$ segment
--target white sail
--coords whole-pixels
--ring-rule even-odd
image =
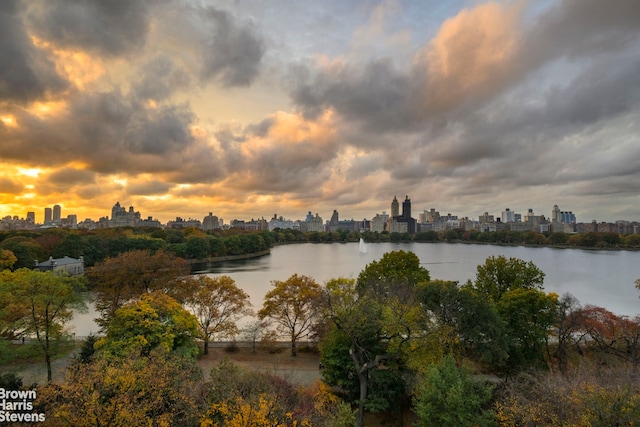
[[[365,254],[363,253],[367,253],[366,246],[364,241],[363,238],[360,238],[359,245],[359,252]]]

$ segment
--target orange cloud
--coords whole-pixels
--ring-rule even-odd
[[[39,48],[48,50],[52,57],[56,65],[56,71],[61,75],[65,76],[68,81],[73,82],[78,89],[83,90],[91,83],[93,83],[105,74],[105,68],[97,57],[89,55],[87,52],[75,49],[61,49],[55,47],[46,40],[31,36],[32,42]]]
[[[427,95],[431,106],[437,109],[448,109],[467,99],[484,96],[504,84],[504,80],[509,76],[513,60],[518,48],[518,28],[524,7],[524,1],[510,3],[497,3],[493,2],[479,5],[471,9],[466,9],[444,22],[438,33],[425,48],[418,53],[416,60],[418,67],[425,67],[428,78]]]

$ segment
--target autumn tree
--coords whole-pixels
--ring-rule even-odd
[[[0,249],[0,270],[8,269],[12,268],[15,263],[17,262],[17,258],[13,253],[13,252],[7,249]]]
[[[87,270],[86,274],[96,297],[96,309],[102,314],[96,321],[103,329],[107,326],[115,311],[128,302],[145,293],[156,291],[161,291],[170,295],[180,301],[184,300],[188,291],[183,279],[190,274],[190,269],[187,261],[162,250],[153,253],[143,250],[125,252],[99,263]]]
[[[59,341],[65,336],[64,326],[73,317],[73,309],[83,308],[84,304],[78,292],[82,287],[82,279],[56,274],[52,272],[41,272],[28,269],[19,269],[12,273],[3,272],[3,281],[11,283],[15,298],[13,302],[14,309],[26,315],[20,322],[25,334],[34,334],[42,352],[47,369],[47,380],[52,381],[52,359],[57,353]]]
[[[23,297],[24,293],[21,292],[22,282],[16,278],[21,273],[4,270],[0,272],[0,338],[10,340],[22,337],[26,333],[29,315],[29,307]]]
[[[99,356],[89,363],[76,363],[67,370],[65,381],[60,384],[51,384],[39,389],[36,404],[43,408],[47,416],[44,426],[97,427],[136,427],[182,425],[187,426],[196,426],[200,417],[202,402],[202,374],[193,361],[157,348],[147,356],[133,355],[117,359]]]
[[[211,339],[215,337],[234,337],[239,331],[236,322],[243,317],[251,314],[249,295],[237,286],[232,278],[228,276],[212,277],[200,275],[189,284],[195,288],[186,301],[186,305],[195,315],[199,324],[200,337],[204,342],[204,355],[208,354],[208,346]]]
[[[117,357],[125,357],[130,354],[149,355],[156,347],[182,354],[194,359],[198,352],[194,339],[198,334],[197,320],[174,299],[160,291],[142,295],[140,299],[126,304],[115,312],[106,330],[106,335],[96,342],[95,347],[99,350]]]
[[[558,300],[553,328],[553,332],[555,339],[555,349],[552,355],[557,361],[559,370],[564,376],[568,371],[569,352],[571,348],[578,346],[585,333],[583,329],[584,321],[583,310],[576,297],[568,293],[564,293]]]
[[[589,305],[585,307],[582,313],[585,331],[588,334],[589,340],[592,346],[615,356],[631,364],[632,372],[637,375],[640,364],[640,316],[636,316],[631,318],[626,316],[619,316],[601,307]]]
[[[321,288],[312,277],[294,274],[285,281],[272,281],[273,289],[265,294],[263,307],[258,313],[259,319],[269,318],[275,323],[278,330],[289,335],[291,342],[291,356],[296,357],[296,341],[310,332],[318,314],[318,305]]]

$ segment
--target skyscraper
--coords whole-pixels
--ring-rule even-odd
[[[45,208],[44,209],[44,224],[50,224],[52,221],[52,209],[48,207],[47,207]]]
[[[53,222],[58,223],[58,225],[61,221],[61,206],[56,204],[56,205],[53,206]]]
[[[411,202],[407,195],[404,200],[402,206],[403,206],[402,215],[405,219],[410,219],[411,217]]]
[[[391,204],[391,218],[393,218],[399,216],[399,203],[396,197],[395,195]]]

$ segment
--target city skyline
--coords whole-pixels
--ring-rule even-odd
[[[108,216],[108,206],[117,200],[165,223],[177,216],[202,219],[209,211],[226,220],[277,215],[303,219],[309,210],[326,218],[335,209],[349,218],[363,219],[389,209],[389,197],[411,195],[415,212],[431,209],[472,217],[488,212],[497,215],[506,207],[524,214],[528,208],[549,217],[553,205],[575,212],[581,222],[640,219],[640,20],[640,2],[621,0],[612,5],[599,0],[495,1],[458,0],[325,2],[249,1],[84,2],[8,0],[0,5],[0,218],[34,212],[41,219],[44,207],[58,206],[81,219]]]
[[[339,220],[351,220],[355,221],[370,220],[377,216],[384,215],[390,218],[399,217],[417,220],[421,215],[436,214],[442,217],[454,217],[460,219],[478,220],[488,216],[503,222],[516,222],[517,217],[519,222],[528,215],[542,216],[549,221],[568,223],[599,221],[595,219],[588,221],[577,221],[575,212],[561,210],[557,204],[553,205],[548,214],[531,208],[516,209],[506,208],[474,214],[459,213],[432,207],[426,208],[412,209],[412,202],[410,196],[405,194],[401,211],[398,196],[394,195],[388,206],[361,218],[354,217],[338,209],[333,209],[332,215],[309,210],[301,217],[290,216],[277,212],[270,215],[264,215],[249,218],[241,214],[226,218],[215,214],[215,210],[211,210],[204,214],[191,216],[178,214],[164,221],[157,217],[152,213],[142,212],[134,206],[118,201],[104,214],[95,218],[91,217],[82,218],[73,212],[64,212],[62,204],[57,204],[52,207],[41,208],[43,221],[38,221],[38,214],[33,211],[27,212],[25,216],[15,214],[0,216],[0,220],[7,218],[23,220],[31,218],[31,222],[37,224],[58,224],[71,216],[76,221],[90,220],[95,221],[105,218],[113,220],[119,214],[134,214],[143,220],[153,220],[163,224],[167,224],[176,220],[191,220],[202,221],[208,217],[213,216],[225,221],[227,225],[232,221],[237,220],[242,221],[277,218],[293,221],[308,221],[315,216],[323,219],[324,223],[328,223],[331,216],[339,215]],[[637,221],[634,219],[619,219],[615,221]],[[57,216],[51,213],[57,210]],[[572,218],[569,222],[566,218]]]

